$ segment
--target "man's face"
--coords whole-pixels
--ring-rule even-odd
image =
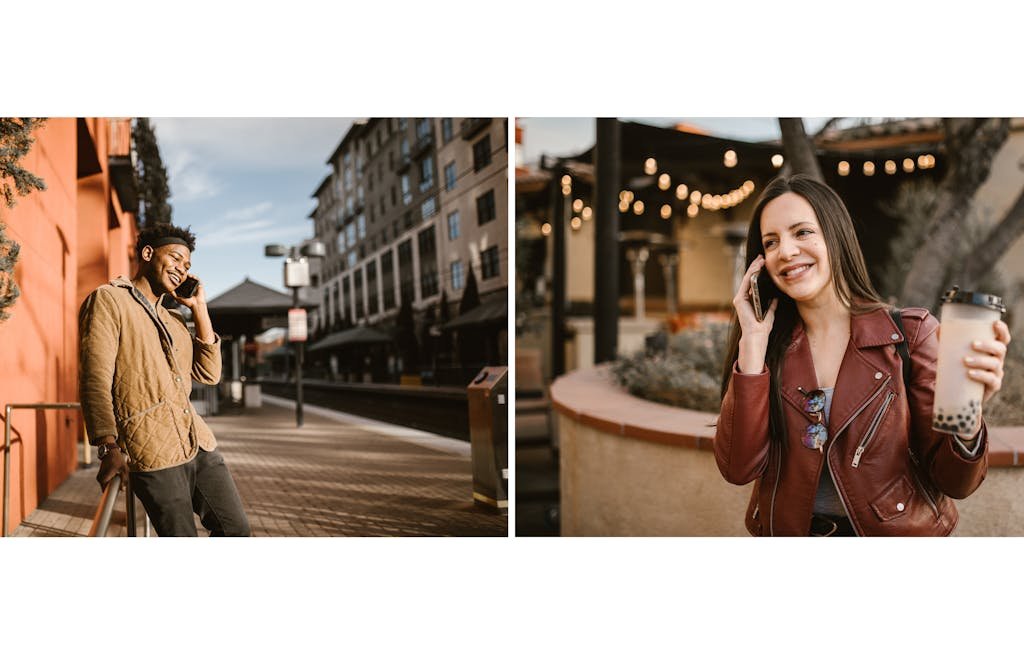
[[[155,292],[171,293],[186,279],[188,271],[191,267],[190,258],[191,253],[186,246],[178,244],[168,244],[155,249],[149,246],[142,249],[142,258],[149,264],[149,272],[147,276]]]

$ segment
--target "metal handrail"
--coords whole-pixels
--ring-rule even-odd
[[[100,502],[98,506],[94,517],[92,526],[88,534],[89,537],[105,537],[113,514],[117,497],[121,488],[122,483],[120,475],[115,475],[105,488]]]
[[[5,408],[5,435],[3,452],[4,458],[4,478],[2,524],[0,531],[0,537],[8,537],[8,531],[10,488],[10,459],[11,437],[11,414],[13,409],[81,409],[80,403],[72,402],[61,402],[59,403],[43,403],[7,404]]]

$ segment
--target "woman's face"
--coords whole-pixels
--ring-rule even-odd
[[[790,192],[771,200],[763,207],[760,223],[762,242],[765,254],[765,266],[776,285],[780,290],[797,302],[811,302],[822,297],[824,293],[831,291],[831,270],[826,245],[818,219],[810,203],[800,195]]]

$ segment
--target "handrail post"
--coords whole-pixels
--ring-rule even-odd
[[[4,482],[3,499],[2,530],[0,536],[7,537],[8,531],[8,521],[10,486],[10,457],[11,435],[11,422],[12,404],[7,404],[5,408],[5,430],[4,453]]]

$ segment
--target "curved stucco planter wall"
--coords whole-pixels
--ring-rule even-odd
[[[743,518],[751,487],[730,485],[719,474],[712,449],[714,414],[680,409],[635,398],[614,383],[607,365],[571,373],[556,380],[551,387],[552,402],[557,412],[560,444],[561,520],[562,536],[746,536]],[[970,498],[958,502],[960,521],[955,536],[1024,535],[1024,454],[1024,427],[990,427],[989,476]]]

